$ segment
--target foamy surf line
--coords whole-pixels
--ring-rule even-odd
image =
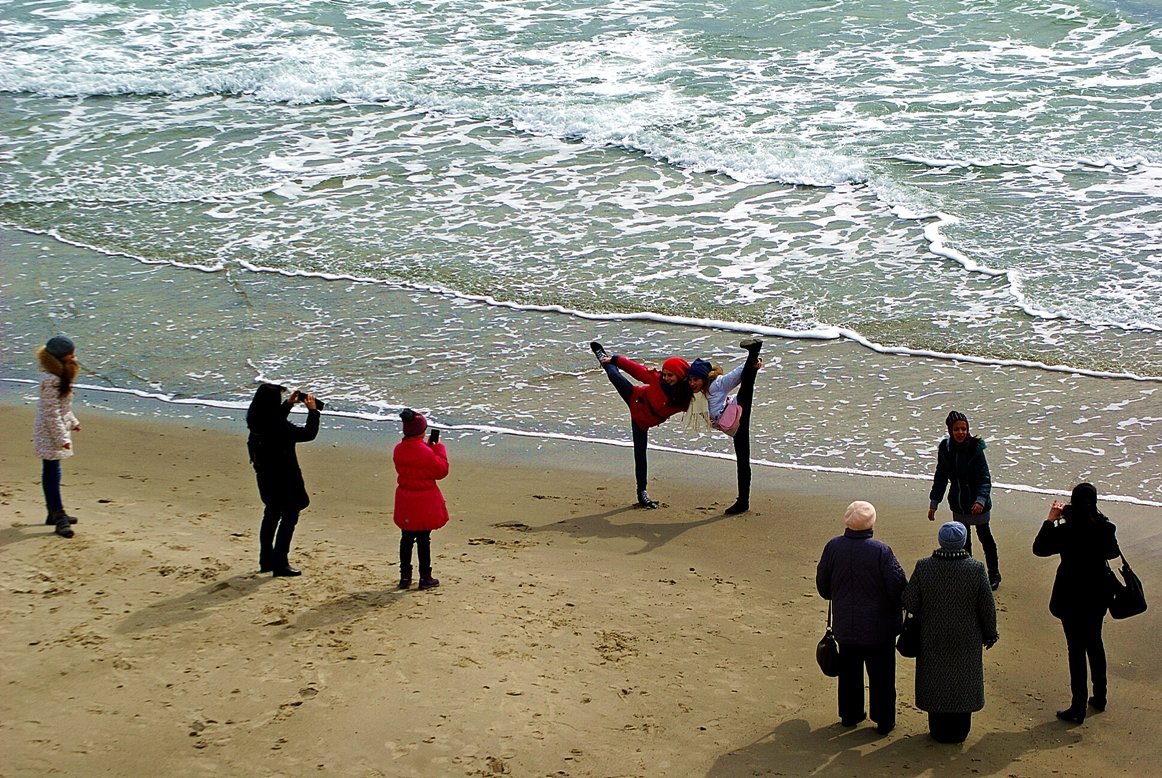
[[[251,272],[273,274],[291,278],[306,278],[332,282],[355,283],[426,293],[514,311],[555,314],[591,321],[636,321],[794,340],[846,340],[880,354],[905,357],[915,357],[992,366],[1022,368],[1089,377],[1162,383],[1162,376],[1142,375],[1130,372],[1101,371],[1029,360],[988,358],[972,355],[913,348],[884,346],[849,328],[823,327],[811,330],[792,330],[732,321],[667,315],[653,312],[617,313],[588,312],[559,305],[532,304],[501,300],[489,295],[470,294],[434,285],[345,274],[272,268],[238,260],[237,265]],[[164,265],[207,273],[225,273],[226,263],[210,266],[147,258],[120,251],[111,251],[86,243],[65,238],[55,230],[36,230],[0,221],[0,225],[17,231],[49,237],[62,243],[106,256],[127,258],[146,265]]]
[[[488,424],[442,424],[429,409],[417,408],[428,417],[431,426],[442,431],[481,435],[480,444],[486,444],[489,435],[540,440],[549,440],[632,449],[632,441],[610,439],[563,433],[533,431]],[[931,480],[931,475],[879,470],[861,470],[857,468],[777,462],[764,459],[752,459],[752,465],[773,469],[828,474],[927,482]],[[202,407],[223,410],[244,411],[249,405],[249,401],[218,401],[195,398],[178,398],[168,394],[120,388],[102,387],[78,383],[74,387],[91,392],[130,396],[170,405]],[[354,421],[390,425],[394,433],[401,407],[381,405],[382,412],[372,413],[337,410],[328,405],[327,416],[344,418]],[[734,456],[728,453],[686,449],[672,446],[649,444],[649,449],[691,457],[734,461]],[[994,488],[1033,494],[1069,496],[1069,491],[1043,488],[1029,485],[994,482]],[[1103,494],[1102,500],[1162,509],[1162,502],[1118,494]],[[37,382],[26,379],[0,377],[0,382],[34,387]],[[304,414],[303,409],[295,408],[293,413]]]

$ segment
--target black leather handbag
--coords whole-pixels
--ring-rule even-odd
[[[831,624],[831,603],[829,600],[825,634],[819,642],[816,651],[816,658],[820,668],[824,675],[830,677],[837,677],[839,673],[839,649],[837,640],[834,635]]]
[[[1122,581],[1119,581],[1112,568],[1108,568],[1112,592],[1109,605],[1109,612],[1112,618],[1117,619],[1128,618],[1144,612],[1147,608],[1142,582],[1129,565],[1123,554],[1121,558],[1122,562],[1121,573]]]
[[[917,658],[920,648],[920,624],[919,617],[905,610],[900,634],[896,643],[896,649],[901,656],[908,658]]]

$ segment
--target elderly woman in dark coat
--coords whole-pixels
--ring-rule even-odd
[[[1057,712],[1057,718],[1081,724],[1086,716],[1088,688],[1086,667],[1087,657],[1093,676],[1093,695],[1087,703],[1096,710],[1104,711],[1107,700],[1106,658],[1102,636],[1102,624],[1109,604],[1110,592],[1107,560],[1120,556],[1115,527],[1097,508],[1097,489],[1089,483],[1082,483],[1073,488],[1070,505],[1054,502],[1033,543],[1033,554],[1043,557],[1059,554],[1061,558],[1056,574],[1049,605],[1050,612],[1061,620],[1066,637],[1072,696],[1070,708]]]
[[[906,576],[890,546],[872,537],[876,514],[874,506],[864,500],[850,503],[845,513],[845,532],[827,542],[817,566],[816,584],[821,597],[833,601],[833,629],[839,645],[838,707],[842,725],[851,728],[867,718],[864,706],[864,666],[867,672],[871,716],[881,734],[888,734],[895,726],[895,660],[894,641],[900,626],[900,595],[906,584]]]
[[[998,639],[994,599],[984,565],[971,557],[964,548],[967,530],[960,522],[946,522],[939,530],[939,547],[930,557],[919,560],[901,599],[904,608],[919,617],[921,637],[915,679],[917,707],[928,712],[930,735],[940,743],[962,743],[971,729],[971,714],[984,708],[983,648],[990,648]]]

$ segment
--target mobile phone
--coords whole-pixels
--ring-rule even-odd
[[[440,437],[440,431],[434,428],[430,430],[429,441],[430,444],[434,444],[438,442]]]

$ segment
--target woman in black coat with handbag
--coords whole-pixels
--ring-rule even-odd
[[[275,577],[301,575],[300,571],[288,563],[289,550],[299,515],[310,503],[295,450],[295,443],[314,440],[319,432],[321,403],[314,396],[296,391],[284,402],[282,398],[284,387],[263,382],[257,389],[247,412],[247,424],[250,431],[248,442],[250,460],[255,470],[259,492],[265,507],[259,534],[260,546],[259,563],[261,572],[272,572]],[[309,412],[305,426],[300,427],[290,422],[288,418],[294,403],[302,401]]]
[[[1112,592],[1110,584],[1111,571],[1106,561],[1120,556],[1115,527],[1097,508],[1097,489],[1089,483],[1082,483],[1074,487],[1069,505],[1054,501],[1033,543],[1033,554],[1043,557],[1057,555],[1061,557],[1052,590],[1049,611],[1061,620],[1066,639],[1072,700],[1069,707],[1056,713],[1059,719],[1081,724],[1087,714],[1087,659],[1093,678],[1093,695],[1088,697],[1088,706],[1103,712],[1107,702],[1107,666],[1102,634],[1102,626]]]

